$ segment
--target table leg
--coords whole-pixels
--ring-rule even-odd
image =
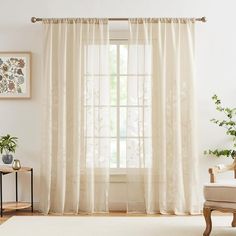
[[[2,186],[2,172],[0,172],[0,198],[1,198],[0,202],[1,212],[0,211],[1,214],[1,218],[3,215],[3,201]]]
[[[16,191],[16,202],[18,202],[18,174],[16,171],[15,176]]]
[[[33,213],[33,167],[31,170],[31,210]]]

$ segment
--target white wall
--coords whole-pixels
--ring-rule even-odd
[[[32,98],[28,100],[0,100],[0,135],[8,133],[19,136],[19,147],[15,156],[21,160],[23,165],[35,167],[35,201],[38,202],[39,184],[39,169],[41,154],[41,99],[41,68],[42,60],[41,49],[42,35],[40,23],[33,24],[29,21],[32,16],[41,17],[197,17],[206,16],[208,20],[206,24],[196,23],[196,56],[197,76],[196,80],[199,128],[199,155],[200,163],[199,170],[201,183],[208,181],[207,167],[223,161],[223,159],[211,159],[203,156],[203,150],[227,143],[223,132],[209,122],[210,117],[217,116],[210,98],[215,93],[222,97],[225,103],[236,106],[235,96],[236,88],[236,55],[235,0],[134,0],[63,0],[34,0],[8,1],[0,0],[0,51],[29,51],[33,52],[32,77]],[[13,177],[4,175],[4,190],[6,201],[14,198]],[[29,197],[28,180],[25,175],[22,179],[21,196],[25,201]],[[122,197],[113,192],[113,201],[119,201]],[[232,161],[228,159],[226,163]]]

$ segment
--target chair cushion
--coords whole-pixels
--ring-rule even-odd
[[[205,184],[204,187],[204,196],[206,201],[210,201],[227,202],[236,203],[236,179],[232,179],[234,180],[226,181],[222,181],[217,183],[213,183]]]
[[[212,201],[205,201],[204,206],[204,207],[219,208],[217,209],[221,208],[226,209],[231,209],[235,210],[236,208],[236,203],[228,202],[222,202],[218,201],[220,202]]]

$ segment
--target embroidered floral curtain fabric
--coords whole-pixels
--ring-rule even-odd
[[[194,92],[194,24],[194,20],[182,19],[176,19],[167,21],[155,19],[131,19],[129,23],[130,29],[128,74],[135,75],[128,78],[128,101],[135,104],[138,108],[134,111],[128,109],[127,123],[128,131],[134,136],[138,137],[135,142],[130,140],[127,144],[127,186],[128,198],[127,208],[129,212],[140,211],[150,213],[194,214],[200,212],[200,206],[198,196],[198,160],[195,135]]]
[[[127,97],[126,162],[127,212],[190,214],[200,213],[200,208],[198,196],[198,163],[195,134],[194,95],[194,19],[130,19],[129,24],[128,58]],[[110,87],[109,62],[109,31],[107,19],[66,19],[64,20],[43,20],[44,42],[44,126],[43,155],[41,169],[41,188],[40,209],[45,213],[52,212],[61,213],[70,212],[77,213],[81,211],[88,212],[108,212],[108,207],[111,146],[110,119]]]
[[[109,111],[110,113],[108,64],[109,38],[108,21],[105,19],[78,19],[69,21],[63,20],[59,21],[47,20],[43,21],[44,39],[44,103],[45,110],[44,125],[44,141],[43,156],[41,172],[41,194],[40,207],[43,212],[48,213],[49,211],[58,213],[71,212],[76,213],[80,211],[93,212],[108,212],[109,167],[110,144],[109,133]]]

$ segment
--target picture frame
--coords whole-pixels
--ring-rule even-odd
[[[23,98],[31,98],[31,52],[0,52],[0,99],[5,98],[16,98],[14,99]]]

